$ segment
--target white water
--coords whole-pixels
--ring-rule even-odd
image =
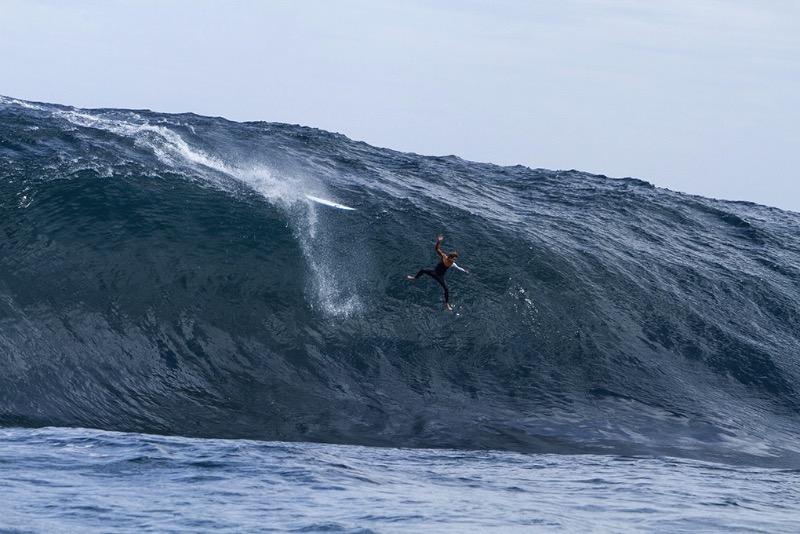
[[[162,163],[184,175],[197,176],[223,190],[230,190],[225,180],[232,179],[247,186],[284,212],[293,229],[313,276],[311,306],[333,317],[349,317],[360,312],[363,308],[362,299],[345,284],[345,275],[330,267],[331,259],[335,252],[325,240],[317,239],[321,230],[319,225],[318,206],[308,200],[311,193],[325,195],[323,185],[309,176],[277,174],[268,166],[256,161],[228,161],[223,156],[211,154],[194,146],[175,131],[164,125],[153,125],[134,112],[129,119],[109,118],[79,110],[65,111],[54,111],[54,114],[82,127],[101,129],[133,140],[137,146],[151,150]]]

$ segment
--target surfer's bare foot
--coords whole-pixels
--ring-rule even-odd
[[[445,305],[447,306],[446,307],[448,311],[452,311],[452,307],[449,303]]]
[[[407,279],[411,280],[415,280],[417,279],[413,276],[409,275],[407,275]]]

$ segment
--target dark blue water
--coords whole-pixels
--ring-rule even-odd
[[[314,443],[368,447],[329,449],[383,454],[369,447],[439,448],[465,455],[520,453],[535,463],[541,454],[557,454],[565,466],[598,459],[633,474],[619,458],[676,458],[680,479],[696,461],[747,469],[800,469],[800,215],[754,204],[719,201],[668,191],[636,179],[612,179],[580,172],[493,166],[450,157],[427,157],[377,148],[324,131],[275,123],[237,123],[218,118],[124,110],[86,110],[0,98],[0,424],[35,445],[37,427],[88,428],[126,433],[133,449],[150,434],[179,437],[202,450],[206,439],[296,442],[303,452]],[[440,232],[471,274],[448,272],[453,312],[445,311],[441,289],[431,278],[409,283],[404,276],[435,264],[434,241]],[[352,206],[355,211],[333,209],[307,200],[309,194]]]

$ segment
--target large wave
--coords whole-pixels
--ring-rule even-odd
[[[312,128],[270,123],[237,123],[218,118],[122,110],[85,110],[0,97],[0,424],[77,426],[195,436],[318,441],[393,446],[492,448],[565,453],[671,454],[729,461],[797,466],[800,372],[800,215],[754,204],[725,202],[667,191],[639,180],[473,163],[454,157],[427,157],[381,149]],[[441,231],[473,274],[448,273],[454,312],[445,311],[440,286],[431,280],[407,281],[404,276],[435,264],[434,240]],[[312,202],[305,195],[329,198],[357,209],[343,212]]]

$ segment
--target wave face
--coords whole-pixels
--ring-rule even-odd
[[[236,123],[217,118],[123,110],[85,110],[0,97],[0,425],[73,426],[191,436],[313,441],[384,446],[478,448],[564,453],[665,454],[744,463],[799,465],[800,373],[800,215],[752,204],[725,202],[667,191],[639,180],[473,163],[454,157],[426,157],[377,148],[326,131],[274,123]],[[433,245],[440,231],[471,273],[448,272],[453,313],[445,311],[441,287],[428,277],[410,283],[404,276],[436,263]],[[307,200],[307,193],[352,206],[356,211],[337,210]]]

